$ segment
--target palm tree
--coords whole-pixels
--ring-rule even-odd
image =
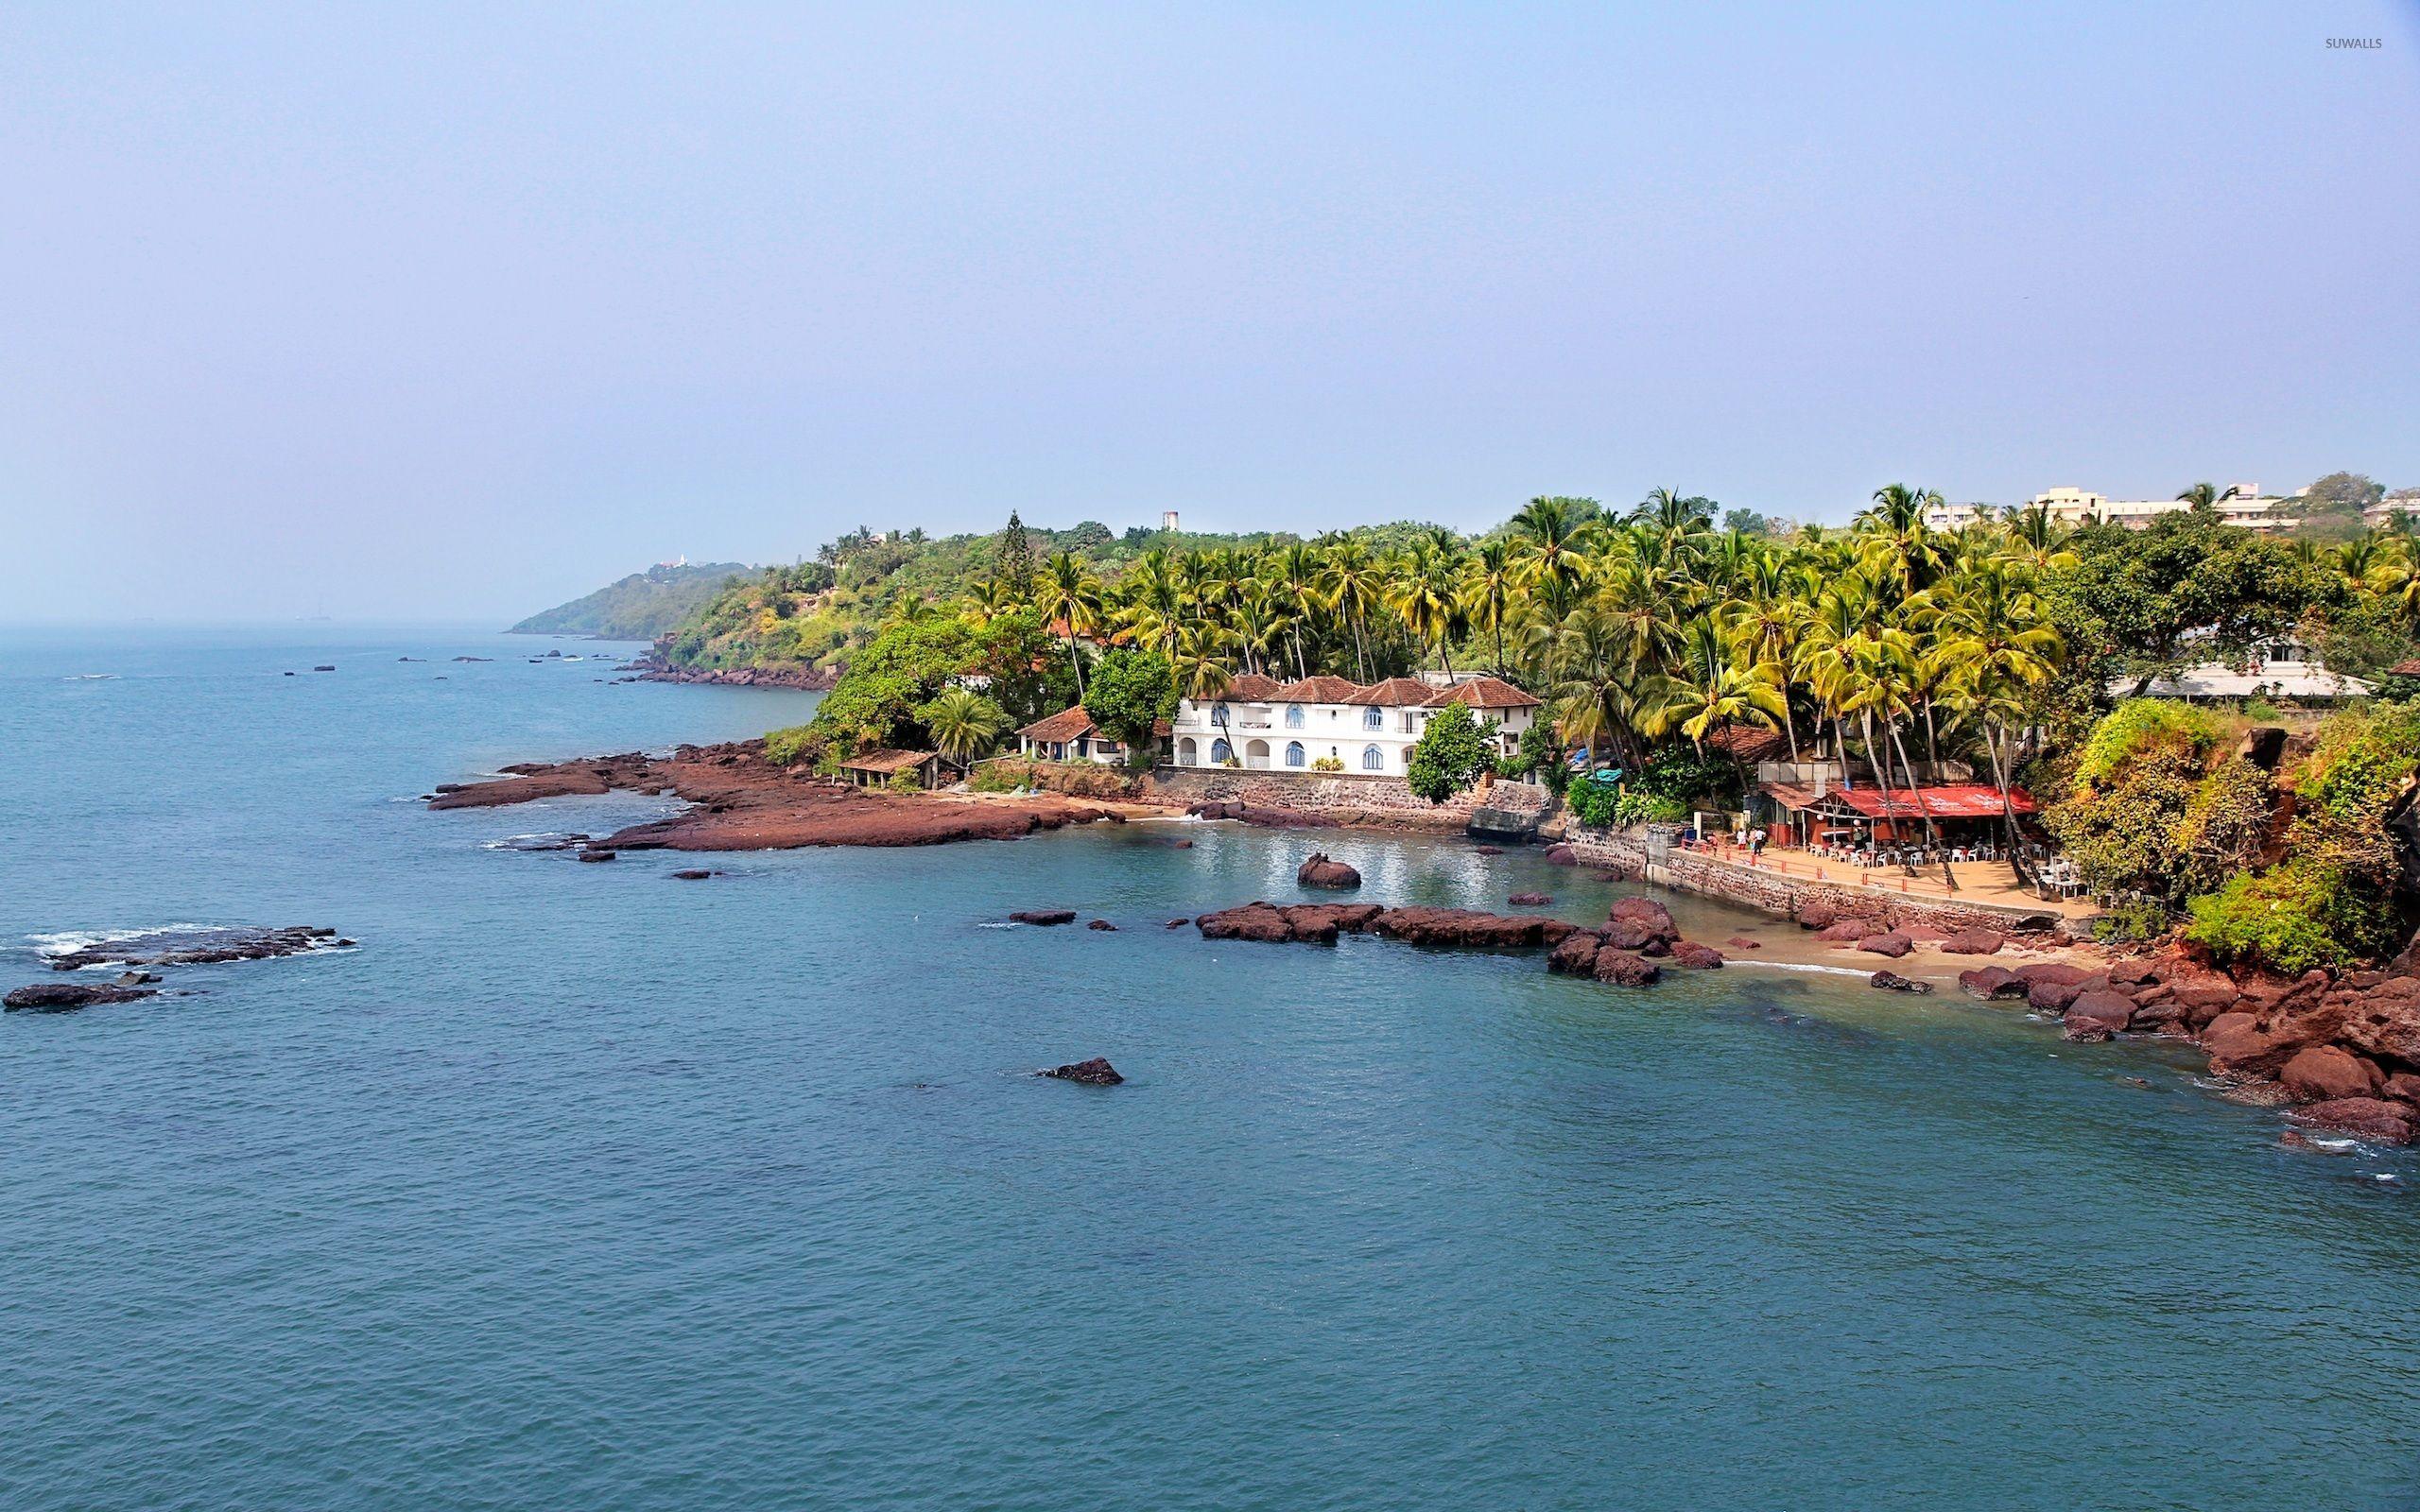
[[[1347,539],[1331,547],[1320,580],[1328,608],[1350,627],[1354,634],[1357,672],[1362,681],[1368,681],[1365,626],[1372,611],[1383,606],[1385,577],[1360,541]]]
[[[2196,511],[2213,511],[2219,503],[2236,496],[2238,491],[2238,488],[2232,486],[2222,490],[2206,481],[2193,484],[2174,497],[2179,501],[2187,503],[2189,508]]]
[[[1513,518],[1512,524],[1522,543],[1519,556],[1521,579],[1545,596],[1551,614],[1559,620],[1572,606],[1586,576],[1585,551],[1595,532],[1596,507],[1593,500],[1544,496],[1531,499]]]
[[[1063,550],[1049,558],[1041,590],[1046,616],[1062,623],[1080,700],[1084,691],[1082,663],[1077,644],[1079,636],[1091,633],[1098,628],[1103,604],[1100,584],[1080,558]]]
[[[1676,727],[1689,739],[1703,762],[1705,735],[1727,724],[1751,724],[1772,730],[1786,713],[1786,698],[1764,665],[1742,665],[1733,660],[1718,629],[1703,621],[1690,634],[1687,653],[1679,660],[1673,672],[1657,676],[1647,695],[1647,708],[1640,726],[1645,733],[1658,737]]]
[[[938,750],[957,766],[967,767],[975,757],[988,751],[1008,726],[1008,715],[990,699],[959,686],[945,689],[928,708],[926,724]]]
[[[1430,540],[1420,540],[1398,566],[1398,574],[1387,599],[1414,636],[1436,648],[1447,678],[1452,677],[1449,642],[1464,626],[1459,598],[1456,563]]]
[[[1288,611],[1288,631],[1294,652],[1297,678],[1309,676],[1302,642],[1305,629],[1310,623],[1319,599],[1320,556],[1316,549],[1300,541],[1288,543],[1276,554],[1272,564],[1276,585]]]
[[[1462,599],[1474,628],[1491,634],[1495,647],[1495,670],[1499,677],[1506,672],[1503,631],[1511,610],[1515,587],[1512,548],[1508,541],[1497,540],[1479,542],[1466,570]]]

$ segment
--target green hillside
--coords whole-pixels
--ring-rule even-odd
[[[584,635],[615,640],[651,640],[671,630],[715,596],[733,579],[752,575],[755,569],[741,563],[683,564],[656,566],[642,574],[633,574],[591,593],[532,616],[512,627],[510,633]]]

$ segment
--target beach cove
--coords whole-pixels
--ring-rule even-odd
[[[1631,885],[1449,838],[1151,819],[1050,830],[1009,845],[723,852],[704,882],[671,880],[698,857],[633,850],[603,867],[516,841],[661,821],[679,802],[623,791],[430,814],[419,794],[524,761],[743,738],[798,717],[800,693],[610,681],[609,661],[531,665],[526,639],[288,635],[13,646],[0,667],[25,840],[0,855],[12,984],[72,936],[165,924],[326,922],[357,950],[184,969],[177,996],[0,1023],[0,1122],[12,1150],[6,1367],[32,1410],[0,1449],[0,1484],[13,1505],[130,1506],[165,1483],[205,1504],[426,1505],[431,1484],[463,1505],[987,1504],[2225,1506],[2394,1504],[2420,1461],[2411,1155],[2283,1148],[2274,1114],[2211,1097],[2181,1046],[2071,1047],[2017,1006],[1873,991],[1783,923],[1681,896],[1665,899],[1689,938],[1755,936],[1772,954],[1626,993],[1549,974],[1534,956],[1440,953],[1355,936],[1323,950],[1207,940],[1165,921],[1252,900],[1314,901],[1293,873],[1313,848],[1357,868],[1369,902],[1505,910],[1513,892],[1548,892],[1556,917],[1597,922]],[[1094,1090],[1028,1074],[1096,1054],[1129,1079]],[[1068,907],[1116,931],[1008,925],[1034,907]]]

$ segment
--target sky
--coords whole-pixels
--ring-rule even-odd
[[[0,621],[489,620],[503,624],[661,559],[787,561],[856,524],[950,531],[1083,521],[1302,531],[1397,517],[1481,529],[1541,492],[1629,503],[1660,485],[1774,514],[1838,521],[1888,481],[2006,504],[2056,485],[2161,498],[2201,479],[2288,490],[2338,468],[2420,487],[2420,4],[1693,5],[99,6],[17,0],[0,26]]]

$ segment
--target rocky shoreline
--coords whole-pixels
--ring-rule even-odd
[[[1958,974],[1959,987],[1979,1000],[2023,1002],[2030,1010],[2059,1020],[2068,1041],[2099,1044],[2125,1035],[2182,1040],[2201,1049],[2232,1098],[2284,1109],[2294,1122],[2382,1143],[2406,1144],[2420,1135],[2420,976],[2372,971],[2336,974],[2316,971],[2290,979],[2256,971],[2221,970],[2202,952],[2174,946],[2132,955],[2066,950],[2066,959],[1976,966]],[[1589,927],[1541,915],[1357,903],[1277,904],[1260,901],[1201,916],[1194,922],[1203,939],[1333,945],[1342,934],[1363,934],[1437,948],[1548,951],[1547,970],[1620,987],[1651,987],[1668,968],[1719,970],[1727,958],[1717,948],[1683,938],[1668,908],[1649,898],[1626,897],[1614,902],[1605,925]],[[1950,956],[1996,955],[2012,942],[1987,929],[1947,933],[1887,917],[1810,908],[1797,921],[1833,950],[1900,961],[1921,943]],[[1927,991],[1929,984],[1879,969],[1868,980],[1881,990]]]
[[[839,669],[804,667],[689,668],[673,667],[655,655],[648,655],[627,663],[618,670],[634,675],[631,680],[710,684],[727,686],[789,689],[794,691],[829,692],[838,683]]]
[[[914,846],[982,839],[1011,839],[1072,824],[1125,820],[1119,808],[1045,795],[1025,798],[893,793],[863,789],[766,760],[759,741],[708,747],[682,746],[664,758],[637,752],[550,764],[522,764],[505,768],[505,778],[475,783],[441,785],[427,802],[432,811],[504,806],[552,798],[624,791],[680,798],[692,806],[682,813],[579,842],[582,857],[628,850],[734,851],[822,846]]]

